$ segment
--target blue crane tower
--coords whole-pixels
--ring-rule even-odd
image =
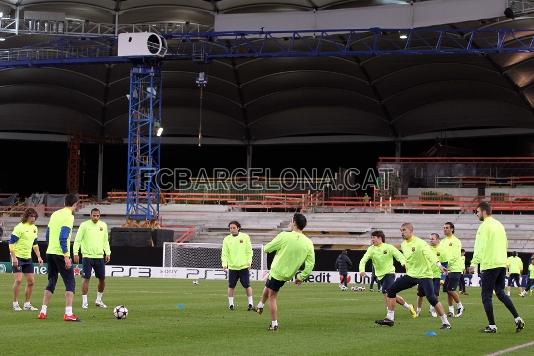
[[[126,212],[127,217],[134,220],[142,220],[153,221],[159,217],[159,207],[160,191],[155,179],[160,167],[160,136],[162,131],[161,118],[161,97],[162,87],[160,63],[156,62],[133,65],[130,72],[130,88],[128,96],[129,100],[128,153]]]

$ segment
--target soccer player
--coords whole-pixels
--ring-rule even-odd
[[[335,268],[339,271],[339,273],[342,278],[341,282],[340,287],[343,286],[345,290],[346,288],[347,290],[347,281],[348,269],[352,267],[352,262],[348,256],[347,254],[347,250],[343,250],[341,254],[337,257],[335,264]]]
[[[87,295],[92,271],[94,270],[96,278],[99,280],[97,290],[95,305],[101,308],[107,308],[102,299],[105,286],[105,263],[110,262],[111,253],[110,249],[107,224],[100,220],[100,210],[94,207],[91,211],[91,219],[80,224],[73,247],[74,261],[75,265],[79,263],[79,253],[81,248],[83,270],[82,293],[82,309],[88,309],[88,297]]]
[[[313,244],[309,238],[302,233],[307,223],[305,216],[299,213],[295,213],[290,225],[291,231],[281,232],[270,242],[264,248],[265,253],[276,252],[262,295],[261,299],[257,305],[256,311],[261,315],[263,311],[264,305],[268,298],[271,317],[271,323],[268,330],[275,331],[278,329],[277,297],[280,289],[285,283],[295,277],[295,283],[297,286],[307,279],[313,268],[315,263],[315,256]],[[301,273],[296,274],[303,263],[305,267]]]
[[[432,265],[433,275],[432,281],[436,298],[440,297],[439,296],[440,284],[442,271],[436,265]],[[433,232],[430,236],[430,245],[431,249],[439,260],[441,256],[440,243],[440,239],[439,234]],[[418,288],[417,297],[417,308],[416,312],[418,317],[420,315],[422,303],[425,296],[424,290]],[[432,317],[438,317],[434,307],[430,305],[429,311]]]
[[[65,296],[65,305],[66,303],[64,318],[65,321],[81,321],[73,312],[72,305],[75,289],[75,282],[70,255],[70,245],[71,233],[74,221],[74,213],[78,208],[78,199],[76,195],[70,194],[65,197],[65,207],[54,212],[51,216],[46,232],[46,238],[48,243],[48,247],[46,252],[48,265],[48,283],[44,291],[43,302],[38,318],[43,319],[47,319],[47,308],[57,283],[59,273],[62,278],[66,289]]]
[[[447,314],[448,317],[461,317],[465,309],[459,298],[459,294],[455,291],[458,287],[465,266],[461,257],[461,241],[454,235],[455,229],[453,222],[446,222],[443,227],[443,231],[445,236],[440,243],[440,249],[441,253],[445,258],[447,262],[447,270],[448,270],[443,287],[443,292],[447,293],[449,310]],[[457,308],[455,316],[454,309],[454,303],[456,303]]]
[[[520,295],[522,297],[526,296],[528,291],[532,292],[531,289],[534,285],[534,256],[531,257],[531,262],[529,265],[528,269],[529,273],[529,277],[527,285],[525,289]]]
[[[234,298],[234,290],[239,279],[241,285],[245,288],[248,300],[248,311],[254,310],[253,295],[252,288],[250,287],[249,270],[252,264],[252,257],[253,253],[249,236],[240,231],[241,227],[240,223],[236,221],[231,221],[228,225],[230,232],[223,240],[223,246],[221,254],[222,266],[225,270],[228,270],[228,289],[227,293],[229,306],[230,311],[235,309]]]
[[[463,269],[459,284],[460,294],[467,295],[469,294],[466,292],[465,273],[466,275],[465,261],[466,263],[465,254],[466,250],[462,248],[461,250],[461,254],[462,264],[464,266]]]
[[[384,297],[384,301],[387,308],[387,300],[386,293],[395,281],[395,268],[393,262],[394,257],[401,265],[405,266],[406,261],[401,252],[392,245],[385,243],[385,234],[380,230],[376,230],[371,233],[371,245],[366,252],[360,261],[359,266],[359,273],[361,277],[366,277],[365,266],[368,260],[371,259],[376,275],[381,286],[382,292]],[[407,303],[400,295],[397,295],[395,301],[409,311],[412,317],[415,318],[416,314],[415,310],[412,305]]]
[[[441,329],[451,329],[451,326],[444,311],[443,307],[435,295],[432,279],[433,276],[432,265],[438,266],[443,273],[446,273],[446,268],[442,266],[437,257],[431,250],[428,244],[413,234],[413,225],[409,223],[403,223],[400,228],[402,236],[404,240],[401,245],[401,249],[406,261],[406,274],[396,280],[394,284],[387,290],[387,302],[388,308],[386,318],[374,322],[380,325],[394,326],[394,317],[397,292],[408,289],[418,284],[418,289],[423,291],[428,301],[435,309],[442,322]]]
[[[37,212],[32,208],[28,208],[24,212],[20,223],[15,226],[9,241],[9,251],[10,251],[14,277],[13,292],[13,311],[37,311],[38,309],[32,306],[30,302],[34,283],[35,282],[33,264],[31,253],[32,249],[37,257],[39,265],[43,264],[36,238],[38,233],[38,228],[34,225],[38,216]],[[25,302],[22,309],[19,304],[18,297],[23,275],[26,279],[25,298]]]
[[[525,324],[523,320],[519,315],[512,301],[504,292],[506,271],[507,251],[507,236],[503,225],[491,216],[492,213],[490,204],[486,202],[480,202],[476,209],[476,214],[480,221],[482,221],[477,231],[474,247],[474,252],[470,268],[470,273],[474,273],[476,266],[480,264],[482,286],[481,287],[481,296],[485,311],[489,324],[482,332],[487,333],[497,333],[497,328],[494,317],[492,299],[494,290],[497,297],[506,307],[514,317],[516,332],[520,331],[524,328]]]
[[[508,257],[506,265],[509,273],[507,291],[507,296],[511,296],[511,286],[512,288],[515,280],[516,286],[520,288],[520,294],[522,294],[523,288],[521,287],[520,278],[523,268],[523,263],[520,257],[518,257],[518,254],[515,250],[510,257]]]

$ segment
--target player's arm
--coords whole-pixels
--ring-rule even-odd
[[[73,247],[73,255],[74,263],[77,264],[79,263],[79,254],[81,245],[83,240],[85,236],[85,228],[86,224],[82,223],[79,227],[76,235]]]
[[[295,281],[296,284],[298,285],[302,283],[302,281],[306,280],[310,274],[313,269],[315,262],[315,256],[313,244],[310,242],[308,246],[308,248],[306,258],[304,262],[304,269],[297,277]]]
[[[470,263],[469,272],[473,273],[477,265],[480,264],[484,252],[485,246],[485,230],[483,226],[481,225],[477,231],[476,237],[475,239],[473,256]]]
[[[105,259],[105,263],[109,262],[111,257],[111,252],[109,242],[109,237],[107,224],[104,224],[104,228],[103,239],[104,239],[103,244],[104,248],[104,252],[106,256]]]
[[[422,244],[423,247],[422,252],[426,259],[439,268],[443,273],[447,273],[447,269],[440,263],[439,259],[435,253],[433,252],[428,244],[424,243],[424,245]]]
[[[406,259],[400,250],[399,250],[393,246],[391,246],[390,249],[390,251],[395,259],[403,266],[406,266]]]
[[[371,254],[371,248],[373,247],[368,247],[367,251],[366,252],[360,261],[359,266],[359,273],[361,276],[365,276],[366,275],[365,270],[365,266],[367,262],[370,258]]]
[[[33,243],[33,244],[32,248],[37,258],[39,265],[43,265],[43,261],[41,257],[39,247],[37,241],[37,239],[35,239]]]
[[[353,264],[351,260],[348,256],[349,255],[345,255],[345,258],[347,263],[350,269],[351,268],[353,267]]]
[[[223,270],[228,268],[228,240],[226,237],[223,241],[223,245],[221,253],[221,262]]]
[[[17,267],[18,265],[18,261],[16,255],[16,245],[19,240],[19,236],[17,236],[21,233],[19,232],[16,227],[14,231],[13,231],[9,241],[9,250],[13,267]]]
[[[453,246],[453,249],[449,250],[447,256],[449,265],[458,263],[458,262],[461,258],[461,249],[462,247],[460,239],[456,239]]]
[[[246,243],[246,248],[247,258],[249,269],[251,268],[252,264],[253,252],[251,244],[250,238],[247,234]]]
[[[61,227],[59,237],[60,247],[64,256],[65,266],[66,269],[70,269],[72,265],[72,262],[70,258],[70,247],[67,242],[69,237],[72,230],[73,222],[73,216],[71,220],[67,223],[69,225],[64,225]]]
[[[279,233],[273,240],[264,246],[264,250],[267,254],[268,253],[279,250],[281,248],[283,240],[283,233]]]

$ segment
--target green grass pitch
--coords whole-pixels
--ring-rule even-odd
[[[526,322],[525,331],[516,334],[512,318],[503,305],[494,298],[495,312],[499,329],[497,334],[487,335],[479,332],[487,323],[480,300],[478,288],[469,289],[470,295],[462,297],[466,310],[463,317],[451,320],[453,330],[439,331],[440,321],[429,316],[426,300],[421,318],[412,320],[404,309],[397,308],[395,327],[375,327],[374,320],[386,316],[381,293],[341,291],[333,284],[305,284],[299,287],[288,283],[281,289],[279,297],[279,331],[267,332],[270,319],[267,306],[263,315],[246,311],[246,297],[240,285],[236,288],[237,311],[228,311],[225,281],[201,281],[197,286],[188,280],[128,278],[108,278],[104,301],[110,307],[106,310],[94,308],[96,280],[91,281],[89,299],[91,303],[89,310],[81,310],[81,295],[75,295],[74,311],[83,319],[81,323],[67,323],[62,320],[64,309],[63,286],[60,280],[45,320],[37,320],[37,312],[12,312],[11,307],[11,275],[0,275],[1,286],[0,293],[0,320],[4,333],[0,340],[0,355],[36,354],[107,355],[328,355],[354,354],[375,355],[482,355],[534,340],[534,297],[520,298],[514,289],[513,301]],[[40,307],[46,276],[38,276],[32,301],[35,306]],[[123,304],[130,310],[126,320],[115,320],[112,314],[113,307]],[[415,288],[401,294],[411,302],[415,302]],[[256,303],[263,286],[259,281],[253,284]],[[533,355],[534,348],[518,350],[514,355]],[[426,336],[427,331],[435,331],[438,336]],[[77,278],[78,291],[82,282]]]

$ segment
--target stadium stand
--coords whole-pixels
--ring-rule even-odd
[[[356,249],[365,247],[369,244],[371,231],[379,229],[384,231],[390,243],[401,244],[399,226],[404,222],[410,222],[414,224],[416,235],[424,238],[434,231],[441,234],[443,222],[452,221],[456,227],[456,235],[461,238],[464,246],[468,251],[472,250],[476,231],[479,223],[473,214],[415,214],[353,213],[306,213],[308,220],[306,231],[316,246],[329,248],[338,245],[350,246]],[[170,204],[161,206],[161,224],[162,228],[175,230],[175,240],[190,240],[196,242],[221,242],[227,231],[227,223],[232,220],[240,221],[244,230],[251,236],[253,243],[263,243],[271,240],[274,235],[288,227],[292,212],[246,212],[232,211],[229,206],[219,205],[184,205]],[[531,215],[496,214],[495,216],[506,226],[509,240],[509,249],[520,251],[534,251],[534,224]],[[110,228],[123,226],[124,222],[124,204],[111,204],[109,205],[95,205],[102,211],[102,219],[107,222]],[[93,205],[87,205],[76,214],[74,233],[81,222],[89,218],[89,213]],[[5,235],[17,224],[20,219],[16,216],[3,216]],[[36,222],[41,231],[39,239],[43,240],[47,219],[42,217]]]

